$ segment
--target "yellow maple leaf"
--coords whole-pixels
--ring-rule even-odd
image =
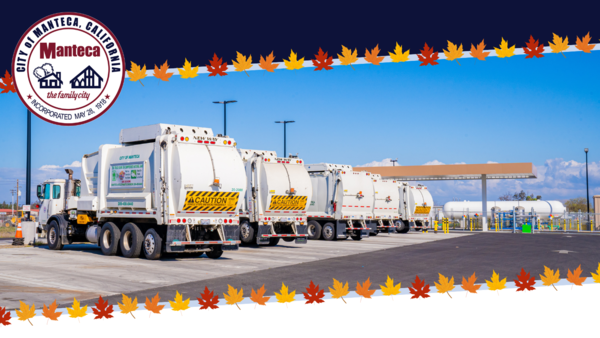
[[[82,308],[80,307],[80,303],[75,297],[72,306],[72,308],[67,308],[68,313],[71,318],[78,318],[83,317],[87,315],[87,305],[86,305]]]
[[[543,285],[548,286],[552,285],[555,289],[557,291],[556,287],[553,285],[556,283],[560,280],[559,273],[559,269],[556,270],[556,274],[552,269],[547,268],[549,267],[544,266],[545,270],[544,275],[540,275],[542,282],[543,280]]]
[[[299,60],[297,60],[297,54],[292,51],[291,49],[291,53],[288,61],[284,59],[284,65],[285,63],[287,69],[292,70],[296,69],[300,69],[304,67],[303,65],[304,61],[304,57]]]
[[[396,63],[400,62],[404,62],[408,61],[409,57],[409,50],[403,53],[402,48],[397,42],[396,45],[394,52],[389,52],[392,62]]]
[[[452,298],[448,291],[450,291],[454,289],[454,280],[453,275],[450,280],[446,277],[439,273],[439,285],[436,281],[434,283],[438,291],[436,292],[441,293],[446,293],[448,294],[450,298]]]
[[[132,302],[132,299],[123,294],[122,293],[122,298],[123,304],[119,303],[118,304],[119,307],[121,311],[121,313],[126,314],[130,313],[135,320],[135,317],[132,312],[138,309],[137,302],[137,296]]]
[[[384,296],[391,296],[399,294],[400,292],[401,282],[396,285],[394,285],[394,280],[389,277],[389,274],[387,277],[387,282],[386,280],[385,286],[381,285],[380,286]]]
[[[16,309],[16,313],[20,321],[24,321],[27,320],[33,327],[33,325],[30,320],[32,318],[35,316],[35,306],[33,303],[30,309],[27,304],[23,303],[25,302],[20,301],[20,311]]]
[[[383,56],[379,57],[378,55],[380,51],[378,47],[378,45],[376,45],[376,47],[371,50],[371,53],[367,48],[366,50],[364,59],[368,62],[369,62],[375,65],[379,65],[382,60],[383,62],[384,57]]]
[[[460,64],[457,59],[462,57],[464,55],[463,52],[463,47],[461,43],[457,49],[457,45],[454,44],[448,40],[448,50],[443,50],[444,53],[447,59],[447,60],[452,61],[456,60],[459,65],[461,65]]]
[[[348,286],[348,282],[345,283],[345,285],[334,278],[333,280],[334,282],[333,289],[330,287],[328,287],[332,296],[332,298],[336,298],[334,299],[340,298],[346,303],[344,299],[343,300],[343,296],[345,296],[349,293]]]
[[[191,63],[186,58],[184,64],[183,69],[178,69],[180,75],[182,79],[193,78],[195,78],[198,74],[198,70],[199,66],[192,68]]]
[[[143,87],[144,86],[140,79],[142,79],[146,77],[146,68],[145,63],[142,69],[140,69],[140,66],[131,61],[131,71],[127,70],[126,71],[129,77],[130,77],[130,81],[134,82],[139,80]]]
[[[234,288],[230,285],[228,285],[228,293],[230,294],[224,293],[224,297],[227,302],[227,304],[233,305],[235,304],[241,311],[241,309],[237,303],[241,302],[243,299],[243,288],[241,288],[239,292]]]
[[[188,309],[189,307],[190,298],[186,299],[188,300],[183,301],[182,295],[177,291],[176,290],[176,295],[174,299],[174,301],[169,300],[169,302],[173,311],[183,311]]]
[[[594,272],[591,273],[595,283],[600,283],[600,262],[597,269],[595,274]]]
[[[594,44],[589,44],[589,43],[591,39],[590,33],[588,31],[587,35],[582,38],[577,37],[576,44],[576,48],[586,53],[591,53],[591,49],[592,51],[594,49],[596,45]]]
[[[502,38],[502,41],[500,45],[500,48],[494,47],[495,50],[499,58],[510,57],[514,56],[515,46],[515,45],[509,48],[508,46],[508,42],[506,41]]]
[[[354,50],[354,52],[342,45],[342,55],[338,54],[337,54],[339,58],[341,65],[349,65],[351,66],[353,70],[355,70],[352,65],[352,63],[356,62],[358,60],[357,53],[357,49]]]
[[[505,289],[506,277],[502,280],[500,282],[499,278],[499,274],[495,273],[495,271],[493,271],[493,275],[491,279],[491,281],[486,280],[486,283],[490,291],[499,290]]]
[[[237,55],[237,62],[233,59],[232,62],[236,70],[236,71],[241,72],[243,71],[249,76],[246,70],[251,68],[252,66],[252,59],[251,54],[247,57],[242,54],[236,51]]]
[[[558,34],[553,33],[553,40],[554,44],[551,42],[549,42],[549,45],[552,50],[553,53],[561,53],[566,59],[566,56],[562,52],[568,49],[568,37],[565,37],[564,39],[557,35]]]
[[[288,293],[288,287],[283,283],[282,282],[282,287],[280,291],[281,292],[280,294],[276,292],[275,291],[275,295],[279,303],[285,303],[294,301],[295,294],[295,290],[290,293]]]

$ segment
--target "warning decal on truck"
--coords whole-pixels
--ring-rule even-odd
[[[304,210],[306,206],[307,200],[307,196],[295,196],[273,195],[271,199],[269,210]]]
[[[430,212],[431,207],[427,206],[428,207],[422,206],[417,206],[414,213],[417,214],[429,214]]]
[[[235,211],[238,202],[239,192],[221,192],[199,191],[187,191],[185,202],[183,208],[184,211]]]

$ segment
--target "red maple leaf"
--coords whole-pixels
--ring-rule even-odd
[[[306,288],[307,292],[303,292],[304,298],[307,299],[306,303],[304,304],[310,304],[315,302],[318,303],[322,303],[325,301],[322,299],[324,296],[324,291],[323,289],[319,290],[319,285],[315,286],[312,280],[311,279],[310,286]]]
[[[539,40],[534,40],[533,36],[531,34],[529,42],[526,42],[527,47],[523,47],[524,53],[527,54],[526,59],[535,57],[540,58],[545,56],[540,53],[544,53],[544,45],[542,44],[538,46],[539,42]]]
[[[411,283],[413,287],[409,287],[409,292],[414,295],[410,299],[417,298],[421,297],[423,298],[427,298],[431,296],[428,293],[430,292],[430,287],[428,283],[426,286],[424,280],[420,280],[417,274],[415,281]]]
[[[426,42],[424,46],[424,49],[421,50],[422,55],[417,54],[419,61],[423,62],[419,65],[421,66],[432,65],[438,65],[438,62],[434,61],[439,59],[438,54],[438,52],[434,52],[433,47],[429,47]]]
[[[204,293],[201,293],[201,298],[197,298],[200,305],[202,305],[200,309],[216,309],[219,307],[215,304],[219,304],[218,295],[214,295],[214,291],[209,291],[209,290],[206,285],[205,288]]]
[[[5,312],[6,308],[1,308],[0,306],[0,324],[4,325],[5,326],[11,325],[10,321],[11,317],[10,312]]]
[[[206,65],[208,71],[210,72],[209,77],[218,75],[222,76],[226,76],[228,74],[224,72],[228,69],[227,64],[227,62],[226,62],[222,64],[222,58],[218,58],[215,52],[213,59],[209,60],[210,64],[211,65]]]
[[[6,72],[4,78],[0,78],[0,89],[2,89],[1,93],[0,94],[3,93],[16,92],[14,85],[13,80],[9,72],[6,69]]]
[[[108,305],[108,302],[106,301],[100,296],[97,304],[95,302],[96,308],[92,308],[93,312],[96,316],[94,319],[108,318],[112,318],[114,317],[110,314],[113,312],[113,305]]]
[[[324,69],[327,70],[332,70],[333,68],[334,67],[329,66],[333,64],[333,57],[328,57],[328,53],[326,51],[324,54],[321,48],[319,48],[319,53],[315,55],[315,59],[311,60],[316,68],[315,67],[315,71],[319,71]]]
[[[530,278],[530,273],[526,273],[524,269],[522,268],[520,275],[517,275],[518,279],[514,280],[515,284],[518,288],[516,291],[532,290],[536,289],[532,286],[535,285],[535,278],[533,277]]]

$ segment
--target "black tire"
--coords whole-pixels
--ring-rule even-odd
[[[376,232],[370,232],[370,234],[368,235],[373,236],[377,236],[379,234],[379,230],[374,231]]]
[[[103,225],[99,237],[100,247],[103,254],[109,256],[113,256],[117,254],[119,250],[119,246],[120,238],[121,233],[119,229],[113,222],[108,222]]]
[[[309,221],[307,225],[308,225],[307,229],[308,233],[308,239],[313,240],[317,240],[321,238],[322,230],[322,228],[320,224],[316,221]]]
[[[400,221],[398,221],[396,222],[397,226],[396,231],[399,233],[408,233],[410,229],[408,222]]]
[[[178,257],[183,258],[197,258],[201,257],[204,253],[205,252],[183,252],[185,253],[180,253],[179,252]]]
[[[213,259],[217,259],[221,257],[223,253],[220,246],[214,246],[212,251],[206,252],[207,257]]]
[[[138,226],[133,223],[126,223],[121,232],[121,237],[119,243],[121,251],[124,257],[129,258],[137,258],[140,256],[142,245],[144,241],[144,237],[141,231]]]
[[[244,221],[240,226],[240,239],[242,244],[245,245],[250,245],[255,243],[256,241],[254,228],[252,226],[248,221]]]
[[[291,242],[295,241],[295,238],[283,238],[282,237],[283,241],[287,242]]]
[[[330,241],[335,239],[336,237],[336,233],[335,224],[330,222],[323,224],[322,231],[322,236],[324,240]]]
[[[161,258],[162,252],[162,238],[158,234],[155,229],[151,228],[146,231],[143,242],[142,248],[145,258],[151,260],[157,260]]]
[[[272,237],[269,239],[269,243],[268,246],[275,246],[279,243],[280,239],[281,238],[276,237]]]
[[[351,238],[356,241],[358,241],[362,240],[362,238],[360,234],[358,235],[351,235]]]
[[[54,220],[52,220],[49,225],[47,233],[47,242],[50,250],[62,250],[63,246],[62,241],[60,234],[60,229],[58,223]]]

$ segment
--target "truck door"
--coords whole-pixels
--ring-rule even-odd
[[[52,185],[48,183],[38,186],[37,197],[42,201],[39,212],[39,220],[40,224],[46,224],[49,218],[50,214],[49,213],[50,209],[49,207],[51,202],[51,187]]]
[[[51,199],[49,203],[48,212],[48,217],[52,215],[58,214],[64,210],[64,184],[60,183],[51,183],[51,189],[50,193],[51,195]]]

